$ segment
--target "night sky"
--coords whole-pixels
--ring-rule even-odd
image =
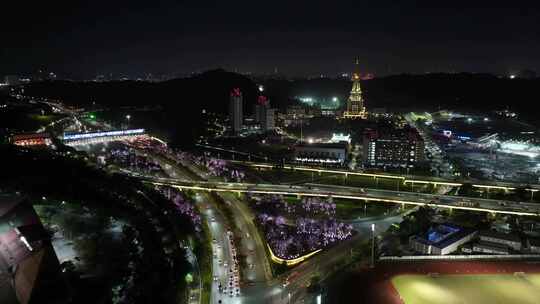
[[[129,75],[176,73],[184,74],[220,67],[241,72],[272,73],[276,67],[281,74],[293,75],[335,74],[350,71],[354,57],[359,56],[363,70],[381,75],[409,72],[413,73],[462,71],[506,73],[522,69],[540,70],[540,11],[538,1],[380,1],[279,1],[130,1],[121,0],[67,1],[10,1],[0,6],[0,74],[27,74],[42,68],[55,72],[61,77],[80,78],[93,78],[96,74],[121,73]]]

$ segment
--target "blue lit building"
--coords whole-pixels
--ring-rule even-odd
[[[409,242],[411,249],[421,254],[428,255],[447,255],[457,250],[462,245],[470,241],[475,237],[477,233],[476,231],[460,227],[450,224],[442,224],[430,228],[427,232],[416,235],[410,237]]]

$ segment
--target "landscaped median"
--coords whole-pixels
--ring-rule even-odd
[[[265,239],[268,255],[276,265],[293,266],[298,264],[315,255],[323,250],[351,237],[354,233],[352,226],[339,221],[335,220],[336,206],[330,199],[312,198],[305,198],[299,201],[291,202],[285,200],[280,196],[260,196],[248,197],[249,206],[254,212],[257,225]]]
[[[279,264],[284,264],[288,266],[293,266],[302,262],[314,255],[323,250],[319,249],[299,257],[292,259],[284,259],[279,257],[275,255],[269,245],[267,245],[270,255],[272,261]]]

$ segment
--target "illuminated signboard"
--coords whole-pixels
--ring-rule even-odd
[[[103,137],[118,136],[137,135],[141,135],[145,133],[145,129],[131,129],[131,130],[109,131],[101,132],[97,132],[77,134],[64,134],[64,140],[74,140],[94,138]]]
[[[349,134],[346,135],[341,133],[339,134],[335,133],[334,132],[330,141],[331,142],[337,143],[342,142],[346,142],[351,143],[351,139]]]

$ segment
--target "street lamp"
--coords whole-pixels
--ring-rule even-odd
[[[288,304],[290,304],[291,298],[291,294],[289,291],[288,296]]]
[[[372,242],[371,259],[371,268],[375,267],[374,266],[374,261],[375,247],[375,223],[372,223],[371,226],[372,238]]]
[[[126,115],[127,124],[127,128],[129,128],[130,118],[131,120],[131,115],[127,114],[129,115]]]

